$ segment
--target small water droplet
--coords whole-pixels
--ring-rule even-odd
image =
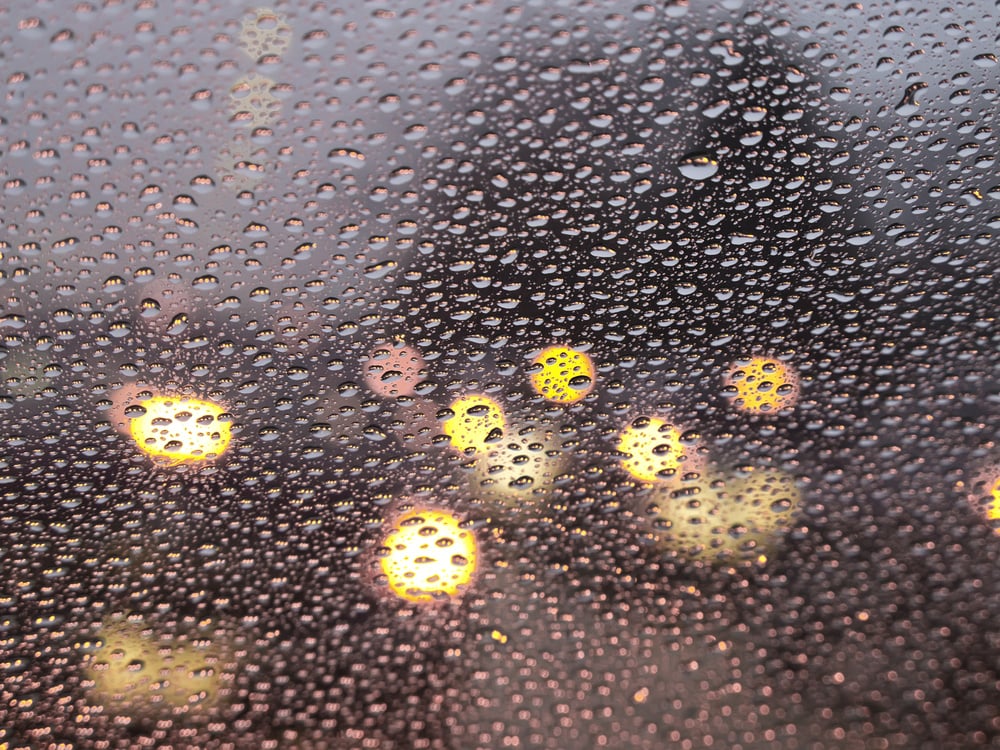
[[[167,327],[166,332],[170,335],[177,335],[183,332],[188,326],[188,316],[184,313],[179,313],[173,317],[170,323]]]

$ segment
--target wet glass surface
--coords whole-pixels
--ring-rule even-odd
[[[15,3],[0,10],[4,106],[0,114],[0,490],[0,748],[904,748],[987,748],[1000,733],[1000,329],[998,325],[997,8],[989,3],[661,3],[567,2],[285,3],[277,6],[141,1]]]

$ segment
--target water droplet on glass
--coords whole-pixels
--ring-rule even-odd
[[[690,154],[681,159],[678,164],[678,168],[681,174],[686,177],[693,180],[705,180],[711,177],[717,173],[719,166],[718,161],[713,158],[707,153],[702,152]]]
[[[896,113],[902,116],[908,116],[914,114],[919,108],[920,104],[917,100],[917,94],[922,90],[928,87],[927,82],[918,82],[909,86],[906,90],[902,98],[895,108]]]

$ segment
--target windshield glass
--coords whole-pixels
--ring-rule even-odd
[[[1,8],[0,251],[0,748],[685,748],[966,748],[989,745],[1000,732],[1000,327],[997,322],[1000,179],[997,168],[998,10],[990,3],[569,2],[284,2],[271,8],[234,3],[53,1]]]

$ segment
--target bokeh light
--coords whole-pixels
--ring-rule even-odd
[[[721,562],[754,559],[763,562],[774,543],[789,526],[792,517],[801,502],[800,492],[793,477],[786,472],[773,468],[757,468],[724,475],[708,470],[696,479],[685,480],[681,487],[664,487],[655,489],[652,507],[654,525],[662,545],[687,559],[707,559],[712,562]]]
[[[799,378],[797,372],[789,365],[773,357],[761,356],[745,360],[739,360],[730,367],[725,377],[723,394],[728,398],[732,398],[734,407],[742,411],[753,413],[771,413],[790,408],[796,404],[799,396]]]
[[[622,431],[619,437],[617,450],[626,455],[621,460],[623,468],[636,479],[646,482],[678,481],[685,472],[697,472],[702,462],[695,450],[695,446],[686,444],[681,429],[659,418],[640,417]]]
[[[550,496],[560,475],[568,468],[568,457],[557,445],[556,440],[544,431],[528,429],[517,433],[477,459],[472,482],[474,495],[486,501],[519,511],[535,509]]]
[[[257,61],[269,56],[280,56],[286,51],[290,44],[292,37],[292,29],[284,17],[267,8],[259,8],[249,12],[244,18],[239,38],[239,46],[252,60]]]
[[[254,72],[241,77],[230,89],[230,107],[234,120],[245,124],[249,127],[258,127],[273,123],[280,116],[281,102],[274,92],[278,84],[273,80]]]
[[[480,451],[487,450],[491,442],[501,437],[506,427],[504,412],[496,401],[484,395],[470,395],[461,397],[454,401],[450,407],[454,415],[445,421],[442,428],[445,435],[450,438],[452,447],[461,452],[469,450]]]
[[[969,489],[969,500],[990,525],[996,533],[1000,536],[1000,463],[980,470],[975,476]]]
[[[420,379],[425,363],[418,350],[401,342],[378,346],[373,350],[363,368],[365,382],[374,393],[389,398],[412,395]]]
[[[419,509],[408,512],[397,521],[393,530],[386,538],[379,552],[381,569],[393,594],[410,602],[423,603],[454,597],[471,582],[478,565],[478,545],[474,533],[465,527],[455,515],[441,510]]]
[[[4,4],[5,111],[0,118],[4,232],[0,233],[0,560],[0,749],[354,750],[940,748],[989,747],[1000,733],[1000,333],[997,316],[1000,228],[1000,0],[965,3],[598,2],[254,3],[77,1]]]
[[[209,460],[222,455],[229,446],[231,439],[231,427],[223,407],[209,401],[194,398],[165,396],[155,396],[139,403],[144,412],[132,418],[129,424],[129,431],[137,446],[150,457],[174,464]]]
[[[159,718],[209,708],[220,704],[235,665],[232,655],[219,639],[208,623],[203,623],[202,632],[157,632],[138,616],[120,616],[107,622],[93,642],[80,644],[81,649],[88,652],[85,662],[85,673],[89,682],[87,695],[88,701],[116,714],[137,717]]]
[[[594,388],[595,369],[590,357],[586,354],[561,345],[554,345],[543,350],[533,361],[534,366],[530,375],[531,383],[535,391],[545,399],[558,403],[574,403],[586,397]]]

